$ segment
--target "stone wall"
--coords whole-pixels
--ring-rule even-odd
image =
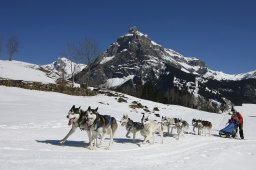
[[[5,86],[13,87],[17,87],[27,89],[33,90],[46,91],[57,92],[71,95],[84,96],[91,96],[96,95],[96,92],[93,91],[88,89],[80,88],[76,88],[70,87],[65,84],[45,84],[38,82],[32,82],[20,80],[16,80],[0,79],[0,85]]]

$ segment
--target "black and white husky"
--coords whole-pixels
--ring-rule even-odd
[[[173,130],[175,127],[175,122],[179,119],[175,118],[171,118],[166,116],[162,116],[162,122],[164,126],[167,126],[168,134],[169,135],[170,134],[173,134]],[[171,133],[170,132],[170,127],[171,129]]]
[[[203,132],[206,136],[206,128],[208,131],[208,135],[209,135],[211,134],[212,124],[211,122],[203,120],[196,119],[192,119],[192,121],[193,131],[195,132],[196,127],[198,131],[198,135],[203,135]]]
[[[175,124],[176,129],[177,127],[177,134],[178,134],[177,138],[178,140],[181,134],[183,136],[186,131],[187,131],[189,127],[189,123],[188,125],[187,121],[180,119],[179,118]]]
[[[87,124],[81,125],[79,123],[79,119],[82,112],[83,112],[82,109],[74,107],[76,106],[74,104],[69,111],[67,117],[69,120],[68,124],[69,126],[72,125],[72,127],[66,136],[58,143],[62,144],[66,143],[65,142],[69,137],[71,135],[75,132],[78,127],[82,128],[80,129],[85,129],[87,131],[89,138],[90,136],[88,126],[85,125]]]
[[[155,140],[154,135],[155,133],[159,133],[161,136],[161,143],[163,143],[163,127],[162,122],[157,122],[148,118],[148,116],[143,115],[143,118],[142,116],[141,122],[142,122],[144,127],[143,128],[140,132],[141,134],[144,138],[143,144],[147,143],[148,141],[151,144],[155,143],[154,142],[154,138]]]
[[[105,149],[110,149],[110,147],[113,142],[113,137],[116,131],[118,126],[117,122],[115,118],[110,116],[111,115],[102,115],[98,113],[98,108],[94,109],[91,109],[91,107],[88,107],[87,111],[85,113],[86,120],[80,123],[82,124],[86,124],[89,128],[91,136],[89,139],[90,139],[89,149],[93,150],[96,149],[97,141],[97,139],[100,135],[101,140],[101,144],[105,137],[105,134],[109,134],[110,135],[110,139],[108,147]]]
[[[179,139],[180,135],[183,135],[188,129],[189,128],[189,124],[184,120],[176,118],[172,118],[164,116],[164,118],[162,115],[162,122],[164,126],[167,126],[168,130],[168,135],[170,134],[169,131],[170,127],[171,129],[171,134],[173,134],[173,129],[176,129],[177,131],[177,139]]]
[[[143,123],[137,122],[135,122],[128,117],[128,115],[123,115],[122,120],[121,118],[121,122],[120,120],[122,126],[126,126],[125,127],[127,131],[126,136],[128,138],[130,138],[129,134],[132,133],[133,135],[133,142],[135,142],[135,137],[137,132],[141,131],[144,127]]]

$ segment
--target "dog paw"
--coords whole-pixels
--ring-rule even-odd
[[[90,150],[94,150],[94,148],[95,147],[91,146],[86,147]]]
[[[59,144],[62,145],[66,142],[65,141],[61,141],[63,140],[59,141]]]
[[[144,146],[143,145],[143,143],[138,143],[137,145],[140,147]]]

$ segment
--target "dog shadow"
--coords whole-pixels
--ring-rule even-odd
[[[133,139],[129,138],[114,138],[114,142],[123,144],[124,143],[133,143]],[[135,139],[135,143],[134,141],[135,144],[138,143],[142,142],[144,140],[139,139]]]
[[[163,137],[175,137],[176,135],[177,134],[173,134],[169,133],[168,135],[168,132],[164,132],[163,135]]]
[[[83,142],[85,141],[67,141],[63,144],[58,143],[61,141],[59,140],[36,140],[36,142],[40,143],[49,144],[57,146],[62,146],[77,147],[85,147],[89,145],[90,144]]]

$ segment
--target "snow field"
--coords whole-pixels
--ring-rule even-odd
[[[62,94],[49,92],[45,92],[0,86],[0,132],[0,169],[72,169],[163,169],[234,169],[243,169],[247,170],[254,169],[256,158],[256,135],[255,131],[256,127],[256,113],[255,115],[256,105],[247,104],[235,108],[242,113],[244,117],[244,131],[246,140],[231,139],[221,138],[217,136],[219,130],[223,128],[231,115],[225,114],[215,114],[173,105],[166,105],[140,99],[126,95],[128,103],[118,103],[115,97],[109,97],[104,95],[100,95],[91,97],[84,97],[70,96]],[[213,123],[213,130],[211,136],[200,136],[193,134],[191,126],[189,130],[189,133],[177,140],[172,136],[164,136],[164,144],[160,144],[160,136],[156,135],[155,144],[151,145],[147,144],[140,147],[137,144],[143,140],[142,136],[138,133],[136,138],[137,140],[135,144],[129,139],[125,137],[126,129],[119,124],[111,150],[104,150],[108,143],[108,136],[106,136],[105,143],[94,151],[89,150],[84,146],[88,146],[88,138],[86,132],[78,129],[68,140],[63,146],[58,143],[69,131],[68,122],[66,118],[67,113],[73,104],[86,108],[90,105],[92,108],[99,107],[100,114],[109,114],[120,120],[123,114],[128,114],[135,121],[140,121],[142,109],[135,110],[128,107],[132,101],[138,101],[143,105],[148,106],[150,111],[155,107],[160,108],[159,114],[168,116],[181,118],[187,121],[190,125],[193,118],[208,120]],[[151,114],[153,119],[156,117]]]

